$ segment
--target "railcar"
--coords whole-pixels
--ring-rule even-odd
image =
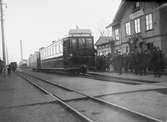
[[[40,55],[39,51],[34,52],[36,53],[30,55],[28,59],[27,66],[31,68],[33,70],[39,70],[41,68],[40,65],[41,64],[40,61],[41,63],[40,59]]]
[[[90,30],[84,29],[74,29],[69,31],[69,35],[66,37],[62,39],[55,41],[53,41],[51,45],[39,49],[39,58],[37,55],[35,60],[37,61],[37,59],[41,61],[37,63],[36,62],[36,66],[38,65],[37,69],[39,69],[43,71],[58,70],[69,71],[74,73],[78,73],[83,72],[81,73],[86,73],[87,69],[91,69],[90,70],[95,68],[95,54],[94,43],[94,39],[92,35]]]

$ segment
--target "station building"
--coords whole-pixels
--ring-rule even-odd
[[[113,48],[114,44],[113,46],[114,41],[112,37],[108,36],[100,36],[98,40],[97,40],[95,44],[97,48],[97,55],[99,56],[104,55],[104,56],[108,55],[108,54],[113,52],[114,46]]]
[[[167,57],[167,28],[166,30],[167,24],[167,2],[160,2],[162,3],[156,2],[141,2],[122,0],[115,16],[112,23],[107,26],[106,28],[108,28],[112,27],[112,31],[114,42],[115,42],[114,47],[114,51],[123,54],[128,53],[132,51],[132,47],[129,45],[135,41],[136,41],[137,48],[139,51],[150,48],[151,46],[155,46],[160,48]]]

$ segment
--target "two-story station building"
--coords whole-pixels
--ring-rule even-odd
[[[159,47],[167,57],[167,2],[160,2],[162,3],[156,2],[136,2],[124,0],[122,0],[118,10],[114,18],[112,23],[105,28],[109,28],[112,27],[112,30],[113,38],[115,41],[115,51],[121,53],[121,54],[128,53],[133,49],[130,45],[134,41],[136,41],[137,48],[140,52],[143,49],[147,49],[153,46]]]

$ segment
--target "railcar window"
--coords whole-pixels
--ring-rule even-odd
[[[51,47],[51,55],[53,55],[54,54],[53,49],[53,44]]]
[[[57,55],[57,42],[55,45],[55,52]]]
[[[53,46],[53,56],[55,53],[55,43]]]
[[[85,39],[83,38],[79,38],[79,48],[84,48],[85,46]]]
[[[56,54],[56,42],[54,45],[54,54]]]
[[[59,53],[59,43],[57,43],[57,53]]]
[[[50,48],[50,56],[52,56],[52,45]]]
[[[91,38],[87,38],[86,41],[86,48],[92,48],[92,44],[93,46],[92,42],[93,42]]]
[[[49,56],[51,56],[51,47],[49,47]]]
[[[50,56],[50,48],[48,48],[48,56]]]
[[[49,55],[49,48],[47,46],[47,58]]]
[[[61,42],[60,45],[60,52],[63,52],[63,42]]]
[[[60,41],[58,44],[58,50],[59,48],[58,52],[60,53]]]
[[[46,47],[45,52],[45,57],[49,56],[48,55],[48,49]]]
[[[58,55],[58,43],[56,43],[56,52]]]
[[[47,48],[47,58],[50,54],[50,51],[48,47]]]
[[[46,48],[45,52],[46,58],[48,55],[48,48]]]
[[[72,48],[76,48],[77,46],[77,40],[75,39],[71,39],[71,46]]]

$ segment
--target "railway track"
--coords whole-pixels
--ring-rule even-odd
[[[75,114],[73,115],[75,115],[81,119],[81,122],[83,121],[84,122],[92,122],[94,121],[90,119],[74,108],[68,104],[64,102],[61,98],[54,94],[50,92],[45,88],[41,86],[35,82],[34,83],[35,79],[31,79],[33,78],[29,76],[29,77],[24,74],[24,75],[19,73],[19,76],[23,78],[24,79],[37,88],[41,91],[45,93],[46,94],[50,95],[52,97],[57,101],[63,106],[73,113]]]
[[[70,76],[72,75],[81,77],[90,79],[101,80],[99,81],[113,82],[127,84],[133,85],[146,84],[154,83],[158,83],[160,82],[152,81],[143,80],[131,79],[126,79],[119,77],[106,76],[104,75],[93,73],[88,73],[84,75],[80,74],[80,75],[69,74],[71,73],[67,72],[55,70],[54,71],[50,70],[50,72],[46,72],[45,70],[45,73],[54,73],[62,75],[67,75],[65,76],[70,75]]]
[[[108,76],[97,74],[87,73],[89,74],[86,74],[80,77],[82,77],[90,79],[103,80],[103,81],[114,82],[128,84],[132,85],[147,84],[153,83],[157,83],[159,82],[151,81],[143,80],[131,79],[117,78],[119,77],[115,78],[117,77]]]
[[[162,122],[162,120],[157,119],[147,115],[131,110],[122,106],[117,105],[92,96],[87,95],[76,90],[68,87],[66,87],[60,84],[54,83],[52,83],[48,81],[32,75],[25,73],[21,72],[17,74],[20,76],[31,83],[32,84],[45,93],[53,97],[64,106],[74,113],[84,121],[91,122],[95,121],[100,122],[109,122],[113,121],[118,122],[124,121],[133,122],[137,121],[138,122]],[[67,96],[70,94],[76,94],[80,95],[80,98],[78,99],[65,100],[64,97],[66,94]]]
[[[128,84],[132,85],[147,84],[154,83],[158,83],[160,82],[152,81],[143,80],[131,79],[126,79],[119,77],[115,77],[102,75],[94,73],[88,73],[84,75],[81,75],[83,74],[77,75],[74,76],[79,76],[85,78],[98,80],[103,81],[110,82],[114,82]],[[75,74],[71,74],[63,71],[58,71],[54,70],[54,72],[50,72],[50,73],[54,73],[62,75],[73,75]]]

